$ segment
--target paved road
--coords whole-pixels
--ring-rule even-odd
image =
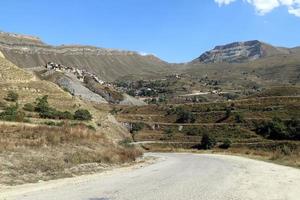
[[[300,200],[300,170],[264,162],[231,156],[217,155],[183,154],[150,154],[160,158],[156,163],[143,167],[127,169],[120,169],[107,173],[99,175],[85,176],[72,179],[67,179],[38,184],[19,189],[9,193],[0,193],[0,198],[8,200],[14,199],[21,200],[126,200],[229,200],[295,200]]]

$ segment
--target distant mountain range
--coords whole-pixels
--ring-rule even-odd
[[[20,67],[27,68],[42,66],[49,62],[58,63],[67,66],[72,66],[80,69],[84,69],[95,74],[104,81],[112,81],[123,78],[132,79],[153,79],[176,73],[187,73],[200,76],[209,75],[217,79],[224,79],[224,76],[233,78],[237,80],[241,78],[241,73],[258,72],[254,75],[261,82],[269,82],[288,83],[298,84],[300,75],[300,47],[292,48],[276,47],[257,40],[242,42],[235,42],[227,45],[217,46],[213,49],[204,53],[190,62],[182,64],[170,64],[152,55],[141,55],[139,52],[100,48],[91,46],[75,45],[71,45],[53,46],[46,44],[36,37],[0,32],[0,52],[4,57]],[[234,66],[235,71],[231,70]],[[224,75],[221,76],[221,70]]]

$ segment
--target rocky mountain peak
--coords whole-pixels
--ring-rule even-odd
[[[236,42],[224,45],[217,46],[213,49],[209,51],[206,52],[199,57],[195,60],[193,62],[209,63],[236,62],[240,62],[244,61],[255,60],[264,56],[265,53],[263,49],[263,43],[257,40],[251,40],[253,41],[240,42]]]

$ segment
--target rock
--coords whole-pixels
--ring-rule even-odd
[[[274,47],[270,45],[261,42],[257,40],[241,42],[236,42],[225,45],[217,46],[212,50],[206,52],[192,62],[194,63],[198,63],[198,62],[207,64],[210,63],[220,63],[225,62],[230,63],[248,61],[255,60],[263,57],[268,56],[285,53],[285,54],[290,52],[287,49]]]

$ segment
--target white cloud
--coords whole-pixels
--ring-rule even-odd
[[[235,1],[236,0],[216,0],[214,1],[220,5],[218,6],[227,5]]]
[[[255,8],[258,13],[258,14],[263,15],[269,12],[280,5],[279,1],[277,0],[247,0],[247,2],[253,5],[254,5]]]
[[[292,8],[288,10],[289,13],[294,15],[300,17],[300,8]]]
[[[256,11],[259,15],[264,15],[281,6],[283,6],[287,7],[289,13],[294,15],[300,17],[300,0],[242,0],[254,6]],[[237,0],[213,0],[220,5],[218,6],[227,5]]]

